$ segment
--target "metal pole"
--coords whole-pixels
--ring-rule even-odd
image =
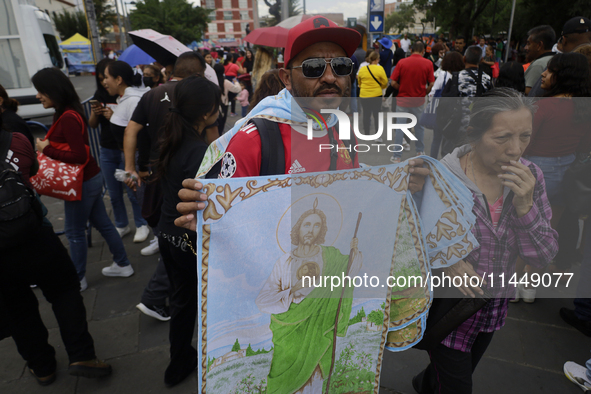
[[[115,2],[117,17],[119,31],[120,39],[121,50],[125,50],[126,48],[126,44],[124,40],[123,26],[121,22],[121,16],[120,16],[118,0],[115,0]]]
[[[281,3],[281,19],[282,21],[288,18],[289,18],[289,1],[287,0],[282,0]]]
[[[122,1],[122,8],[124,12],[124,16],[126,32],[125,33],[126,40],[126,44],[129,48],[130,44],[131,46],[130,42],[131,40],[129,35],[129,31],[131,31],[128,9],[127,8],[127,2],[126,4],[124,0],[120,0]]]
[[[306,15],[306,0],[303,0],[303,14]]]
[[[95,64],[99,62],[103,57],[103,55],[99,37],[98,26],[96,20],[96,15],[94,5],[92,0],[84,0],[83,3],[84,8],[88,27],[89,31],[89,38],[91,42],[91,46],[95,63]]]
[[[511,15],[510,19],[510,23],[507,40],[507,44],[505,47],[505,55],[504,62],[506,63],[508,59],[510,46],[512,30],[513,23],[514,19],[514,15],[516,6],[516,0],[513,0]]]

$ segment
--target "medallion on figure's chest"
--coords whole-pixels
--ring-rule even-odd
[[[296,276],[298,280],[301,280],[304,276],[313,278],[315,277],[319,277],[320,275],[320,267],[317,263],[312,261],[308,261],[300,266],[297,271]]]

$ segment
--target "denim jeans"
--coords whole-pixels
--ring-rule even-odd
[[[70,245],[70,254],[80,280],[85,276],[87,259],[87,243],[85,231],[88,220],[98,230],[107,243],[109,249],[113,256],[113,260],[120,266],[125,266],[130,265],[122,240],[113,224],[107,214],[102,196],[103,178],[101,172],[94,177],[84,182],[82,192],[82,199],[79,201],[65,201],[65,233]]]
[[[244,106],[240,107],[242,108],[241,116],[243,117],[247,117],[246,116],[248,112],[248,106]]]
[[[566,156],[556,157],[525,156],[526,159],[539,166],[543,173],[546,186],[546,191],[548,199],[552,205],[564,205],[564,192],[561,187],[562,180],[566,171],[575,159],[574,153]]]
[[[424,135],[424,127],[417,123],[414,127],[414,134],[417,139],[415,142],[415,152],[424,152],[425,148],[423,143]],[[398,105],[396,108],[396,112],[403,112],[410,113],[416,116],[417,122],[421,115],[422,114],[424,105],[417,107],[402,107]],[[395,140],[395,144],[402,145],[404,133],[401,129],[396,129]],[[397,118],[397,123],[402,123],[401,120],[405,123],[410,123],[408,118]],[[402,155],[402,151],[398,152],[394,152],[392,156],[400,158]]]
[[[129,222],[125,205],[123,198],[123,187],[125,186],[128,197],[131,203],[136,228],[146,225],[147,221],[141,216],[141,206],[137,200],[135,192],[121,182],[115,179],[114,175],[116,169],[124,169],[124,161],[121,151],[107,148],[101,147],[100,152],[101,168],[109,194],[115,219],[115,226],[119,228],[123,228],[127,226]]]

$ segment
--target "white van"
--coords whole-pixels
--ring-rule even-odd
[[[48,67],[57,67],[66,72],[65,63],[60,52],[56,37],[56,33],[48,15],[35,6],[33,0],[0,0],[0,84],[6,89],[9,96],[19,101],[20,105],[18,112],[21,117],[27,119],[52,115],[53,109],[45,109],[35,97],[36,91],[31,82],[31,77],[39,70]]]

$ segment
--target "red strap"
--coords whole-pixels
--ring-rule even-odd
[[[77,119],[82,127],[82,134],[84,134],[85,128],[85,124],[80,114],[77,112],[73,110],[66,110],[58,119],[50,128],[45,137],[43,140],[47,140],[53,132],[60,118],[67,113],[73,114]],[[87,154],[87,159],[83,166],[85,165],[89,162],[91,154],[90,153],[90,149],[89,145],[85,144],[85,146]]]

